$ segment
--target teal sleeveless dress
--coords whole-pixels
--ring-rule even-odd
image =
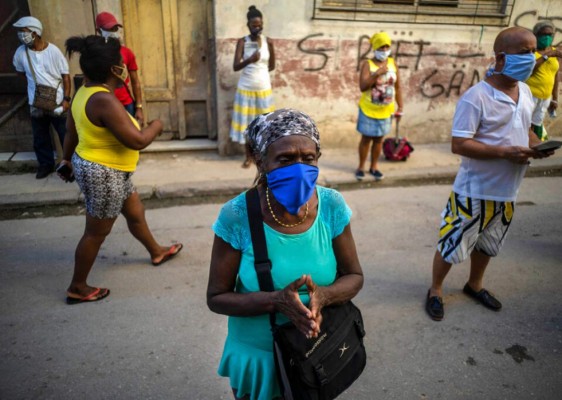
[[[265,233],[269,256],[272,262],[272,276],[275,289],[282,289],[305,273],[311,275],[314,282],[321,286],[331,285],[336,278],[337,264],[332,245],[332,240],[341,234],[349,223],[352,213],[341,194],[334,190],[317,186],[318,202],[318,213],[313,225],[305,232],[298,234],[283,234],[264,224]],[[252,317],[239,317],[229,316],[228,321],[228,333],[218,371],[219,375],[229,377],[231,387],[236,389],[238,398],[249,394],[251,400],[268,400],[282,396],[276,376],[269,316],[265,314]],[[235,249],[241,251],[241,259],[235,291],[239,293],[259,292],[259,286],[254,266],[254,257],[246,209],[245,192],[224,204],[213,227],[215,233]],[[300,296],[302,303],[308,306],[309,297],[305,287]],[[289,321],[284,315],[277,313],[276,320],[279,324]]]

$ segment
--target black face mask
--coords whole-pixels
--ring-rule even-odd
[[[249,28],[250,32],[252,36],[257,36],[262,32],[263,28],[259,27],[261,28]]]

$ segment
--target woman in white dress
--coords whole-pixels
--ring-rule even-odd
[[[250,34],[238,40],[233,65],[234,71],[242,71],[237,87],[233,108],[230,137],[234,143],[247,144],[244,132],[247,126],[259,115],[274,111],[271,83],[269,74],[275,67],[275,59],[274,46],[270,39],[262,35],[263,25],[262,13],[254,6],[250,6],[247,15],[247,24]],[[248,148],[246,145],[246,157],[242,167],[247,168],[251,165],[252,159]]]

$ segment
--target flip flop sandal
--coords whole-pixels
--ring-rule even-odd
[[[95,288],[89,295],[82,297],[78,298],[69,296],[67,296],[66,300],[67,304],[71,305],[90,302],[93,302],[101,300],[108,296],[110,293],[110,289],[99,288]],[[103,289],[102,295],[100,293]],[[71,294],[70,291],[66,293]]]
[[[179,243],[180,244],[175,244],[171,246],[169,250],[166,252],[161,260],[157,262],[152,261],[153,266],[159,266],[168,261],[178,254],[183,248],[183,244]]]

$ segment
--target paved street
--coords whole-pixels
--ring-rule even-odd
[[[111,288],[111,295],[100,303],[69,306],[64,303],[65,289],[71,277],[74,248],[83,230],[84,216],[0,221],[0,399],[232,399],[227,379],[216,376],[216,371],[226,330],[226,317],[210,313],[204,303],[212,236],[211,226],[221,205],[209,204],[150,210],[147,215],[151,228],[162,244],[181,240],[186,246],[178,258],[157,269],[151,266],[142,246],[131,237],[121,217],[102,249],[88,282]],[[503,252],[489,267],[485,283],[505,305],[499,314],[485,309],[461,293],[468,274],[468,263],[454,267],[446,281],[444,321],[435,323],[426,316],[424,307],[441,210],[445,204],[451,186],[389,187],[343,192],[354,213],[352,227],[365,276],[365,286],[356,301],[363,313],[368,334],[366,338],[368,365],[362,376],[341,399],[555,399],[562,392],[562,246],[562,177],[525,179],[516,209],[515,219]]]

